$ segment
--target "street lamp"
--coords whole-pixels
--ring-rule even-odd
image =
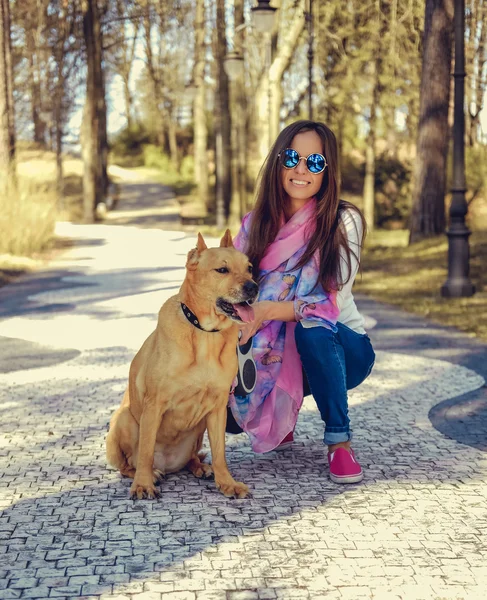
[[[238,34],[248,27],[248,24],[242,23],[235,28],[234,49],[224,57],[224,69],[232,85],[234,100],[230,103],[234,110],[232,117],[232,149],[235,154],[235,171],[234,180],[237,180],[239,203],[240,219],[243,215],[247,204],[246,176],[245,133],[245,115],[246,105],[243,79],[245,67],[244,63],[242,39]],[[270,0],[258,0],[257,6],[252,7],[252,27],[256,33],[264,35],[266,45],[265,64],[265,70],[269,73],[271,62],[271,34],[274,24],[276,12],[279,9],[270,6]],[[271,98],[271,92],[270,81],[268,80],[267,92],[268,96],[268,121],[270,124]],[[271,142],[269,138],[269,146]]]
[[[198,88],[193,81],[192,79],[191,81],[186,84],[184,90],[184,94],[187,99],[191,102],[194,100],[197,94],[198,90]]]
[[[224,59],[224,68],[227,75],[232,82],[237,80],[243,75],[244,71],[244,60],[242,55],[238,51],[234,51],[227,54]]]
[[[440,290],[443,297],[469,297],[475,293],[475,288],[469,278],[469,244],[468,239],[471,233],[464,222],[468,207],[465,197],[466,188],[465,177],[465,160],[464,151],[465,147],[464,134],[465,130],[464,97],[465,64],[464,49],[465,13],[465,0],[458,0],[455,4],[454,12],[455,28],[455,54],[454,83],[453,164],[452,198],[450,208],[450,225],[447,232],[448,240],[448,278]]]
[[[278,8],[270,7],[270,0],[258,0],[258,4],[256,7],[252,7],[251,12],[252,10],[253,23],[255,30],[259,33],[269,33],[272,29],[274,24],[275,14]]]
[[[274,25],[275,15],[278,8],[270,7],[270,0],[258,0],[258,5],[252,8],[253,25],[257,33],[264,34],[266,47],[265,60],[265,68],[268,75],[267,85],[268,99],[267,101],[268,105],[267,109],[269,126],[268,131],[268,146],[270,147],[272,143],[271,122],[271,105],[272,101],[271,94],[270,69],[271,65],[271,33]]]

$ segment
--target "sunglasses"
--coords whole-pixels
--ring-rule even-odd
[[[312,174],[318,174],[324,171],[327,165],[326,159],[322,154],[314,153],[306,157],[300,156],[298,152],[292,148],[288,148],[278,155],[282,166],[287,169],[293,169],[299,164],[300,160],[305,160],[307,168]]]

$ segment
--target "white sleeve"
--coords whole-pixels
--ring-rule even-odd
[[[342,246],[340,250],[340,271],[339,275],[342,282],[348,280],[337,294],[337,304],[340,311],[352,293],[352,287],[359,268],[362,235],[363,231],[362,222],[359,214],[353,210],[344,210],[341,215],[342,226],[344,227],[351,252],[350,259],[351,272],[348,278],[349,272],[347,257],[346,252]]]

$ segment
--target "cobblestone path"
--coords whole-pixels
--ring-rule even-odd
[[[227,456],[231,472],[251,487],[252,499],[229,500],[216,491],[213,482],[199,481],[186,471],[168,476],[157,501],[129,501],[129,482],[105,466],[104,443],[108,418],[121,399],[131,358],[155,324],[158,307],[180,287],[186,253],[195,244],[192,235],[109,225],[83,226],[60,224],[59,233],[75,241],[73,248],[59,256],[39,289],[31,286],[28,296],[12,288],[0,296],[3,307],[0,335],[10,340],[0,351],[0,388],[0,598],[131,598],[135,600],[192,600],[302,598],[462,599],[485,598],[487,583],[487,454],[449,439],[433,428],[427,416],[432,406],[483,386],[483,378],[472,370],[435,358],[379,351],[373,376],[349,395],[356,450],[366,475],[363,483],[351,486],[333,484],[328,478],[320,419],[311,396],[305,400],[291,450],[254,455],[244,435],[227,437]],[[49,364],[36,363],[40,353],[53,353]]]

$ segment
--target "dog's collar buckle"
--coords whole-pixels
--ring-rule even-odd
[[[207,330],[202,327],[201,326],[196,316],[185,304],[181,302],[180,304],[181,304],[182,311],[185,316],[189,322],[197,328],[203,331],[208,332],[217,332],[221,331],[219,329]]]

